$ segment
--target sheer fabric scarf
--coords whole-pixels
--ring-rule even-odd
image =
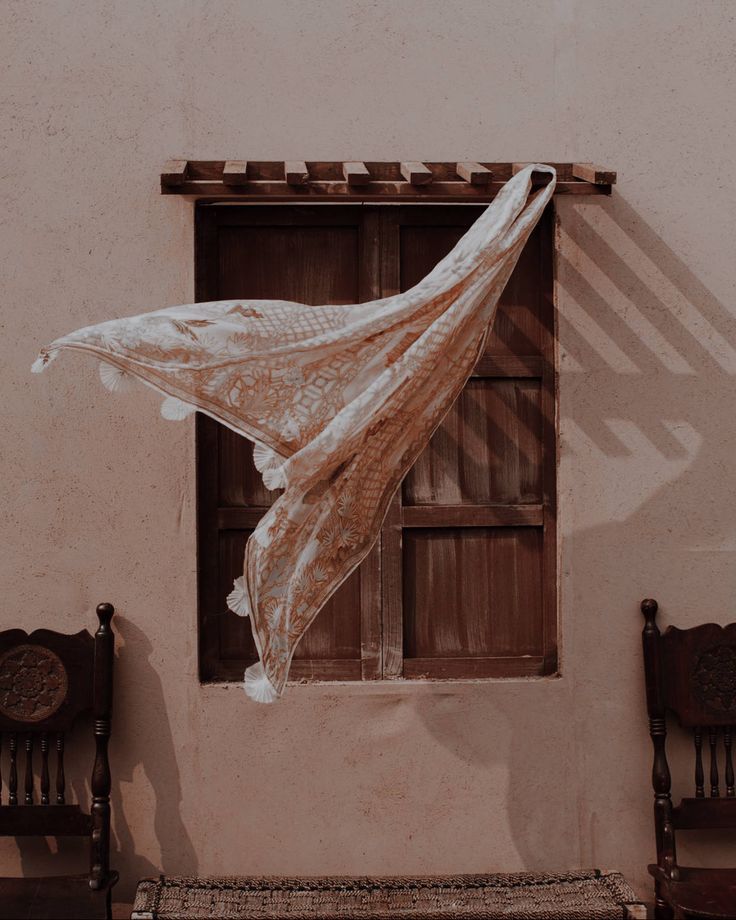
[[[246,670],[245,690],[254,700],[271,702],[283,693],[294,649],[322,606],[365,557],[376,539],[393,493],[459,394],[483,350],[497,304],[524,245],[554,191],[555,173],[549,165],[533,164],[513,177],[448,255],[418,284],[402,294],[362,304],[314,306],[275,300],[229,300],[178,306],[90,326],[59,338],[41,352],[32,369],[42,371],[62,348],[90,352],[101,361],[100,376],[108,389],[123,390],[136,378],[166,395],[161,414],[174,420],[199,410],[255,442],[254,459],[268,489],[284,489],[247,541],[242,578],[237,579],[227,603],[236,614],[249,617],[261,661]],[[553,180],[532,193],[532,170],[550,173]]]

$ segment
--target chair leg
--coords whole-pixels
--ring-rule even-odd
[[[673,908],[661,897],[659,885],[655,882],[655,920],[672,920],[675,916]]]
[[[107,920],[112,920],[112,906],[111,893],[112,889],[108,888],[106,896],[106,912]]]

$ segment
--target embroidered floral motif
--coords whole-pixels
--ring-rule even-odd
[[[227,315],[239,315],[244,318],[261,318],[262,314],[255,309],[241,304],[238,304],[227,311]]]

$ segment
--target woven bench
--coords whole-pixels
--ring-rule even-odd
[[[203,878],[163,877],[140,881],[131,920],[327,920],[399,920],[404,917],[425,920],[589,920],[617,920],[646,917],[646,910],[620,873],[594,870],[555,874],[526,873],[417,878]]]

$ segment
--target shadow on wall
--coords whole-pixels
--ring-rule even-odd
[[[446,855],[447,872],[566,871],[579,862],[577,848],[577,815],[568,807],[574,752],[570,743],[571,727],[560,715],[570,694],[561,682],[530,682],[520,689],[518,682],[495,683],[490,691],[481,684],[474,698],[464,694],[460,703],[455,692],[437,693],[435,688],[426,687],[413,697],[413,710],[435,740],[454,755],[458,764],[455,774],[437,778],[441,785],[436,796],[443,801],[448,827],[434,829],[446,842],[455,838]],[[483,812],[463,816],[457,812],[465,795],[463,778],[481,773],[489,784]],[[466,863],[468,850],[476,855],[472,867]],[[467,839],[458,839],[458,829]],[[505,841],[500,851],[498,840]]]
[[[618,193],[602,205],[562,204],[557,272],[562,387],[560,505],[562,549],[561,579],[566,619],[562,625],[561,686],[530,685],[528,699],[539,703],[516,711],[511,725],[502,684],[494,688],[495,709],[458,716],[456,702],[418,697],[415,711],[441,745],[486,768],[507,764],[504,815],[487,814],[489,832],[507,821],[520,865],[531,870],[595,866],[621,869],[645,891],[650,885],[645,865],[655,857],[650,782],[651,750],[647,729],[640,636],[643,623],[638,606],[643,595],[659,597],[665,621],[686,626],[711,619],[725,623],[736,618],[735,505],[732,500],[730,458],[736,456],[735,384],[736,366],[736,317]],[[694,864],[734,864],[736,848],[719,837],[692,851],[682,837],[681,858]],[[671,761],[688,783],[693,761],[676,740]],[[500,718],[495,745],[479,750],[477,739],[488,736],[488,722]],[[673,795],[693,794],[687,786],[673,787]],[[498,788],[489,790],[489,802],[499,803]]]
[[[111,866],[122,873],[114,892],[115,900],[131,901],[139,878],[161,874],[197,875],[198,863],[195,851],[180,812],[182,796],[179,771],[160,678],[156,670],[148,661],[153,647],[144,632],[117,612],[114,623],[117,645],[115,691],[118,698],[125,698],[125,705],[114,708],[110,755],[112,778],[112,805]],[[37,876],[84,872],[88,863],[88,844],[84,839],[59,838],[58,845],[49,838],[17,838],[21,874]],[[83,720],[75,726],[67,760],[69,802],[80,801],[86,810],[91,800],[89,777],[94,754],[91,739],[91,721]],[[124,783],[135,784],[125,797],[138,822],[143,814],[149,815],[160,851],[159,864],[136,852],[136,842],[140,837],[140,828],[130,826],[126,818],[122,789]],[[146,808],[134,807],[146,793],[150,798]]]
[[[726,622],[736,617],[730,602],[736,592],[734,509],[729,488],[736,427],[733,410],[736,363],[736,317],[616,192],[604,205],[562,204],[558,276],[563,389],[560,511],[563,528],[574,521],[575,531],[562,531],[563,637],[561,683],[529,682],[529,697],[540,701],[517,712],[504,703],[519,699],[518,685],[498,683],[490,694],[498,705],[491,711],[485,705],[459,714],[453,695],[420,694],[415,711],[439,744],[454,752],[460,763],[480,764],[489,775],[501,764],[505,769],[505,788],[490,790],[487,833],[506,822],[520,867],[555,869],[578,865],[620,869],[643,885],[654,847],[649,780],[651,757],[645,718],[638,601],[646,593],[660,598],[664,619],[686,626],[705,619]],[[153,650],[144,632],[120,616],[115,627],[131,653],[122,655],[117,677],[118,693],[127,699],[114,724],[112,745],[114,830],[112,862],[126,871],[116,896],[130,898],[136,878],[159,873],[196,874],[199,864],[180,812],[180,776],[160,678],[149,658]],[[145,814],[139,799],[150,794],[148,809],[161,854],[159,866],[134,850],[141,830],[127,824],[120,784],[134,784],[125,797],[133,814]],[[49,871],[49,859],[39,860],[39,843],[20,843],[24,869]],[[701,852],[704,861],[734,859],[720,840]],[[451,831],[459,822],[448,798],[447,825]],[[501,798],[505,815],[493,812]],[[683,848],[682,858],[699,861]]]
[[[197,875],[198,862],[191,839],[181,816],[182,791],[179,770],[160,677],[150,658],[153,648],[145,633],[128,619],[120,618],[117,623],[118,632],[131,652],[124,674],[119,682],[126,699],[126,707],[119,707],[120,717],[113,728],[117,739],[110,750],[115,780],[112,799],[113,817],[112,865],[118,864],[125,870],[115,894],[119,899],[131,901],[138,879],[163,873],[178,875]],[[153,799],[147,812],[152,814],[153,832],[160,849],[159,864],[136,852],[136,841],[139,837],[139,829],[129,825],[126,819],[121,787],[121,783],[135,783],[140,786],[141,773],[145,775]],[[131,808],[136,817],[146,813],[145,809]]]
[[[615,820],[627,822],[625,837],[643,842],[632,853],[654,859],[650,785],[651,751],[647,730],[640,637],[643,621],[637,607],[642,596],[656,596],[662,604],[661,628],[672,622],[685,627],[709,620],[726,623],[736,619],[735,519],[730,464],[736,448],[736,422],[733,409],[736,377],[736,317],[620,195],[614,194],[609,204],[593,212],[579,205],[564,211],[559,265],[559,337],[563,349],[564,401],[561,409],[562,455],[574,475],[561,478],[570,491],[559,495],[563,521],[566,500],[574,506],[575,531],[563,536],[564,605],[574,618],[563,635],[564,660],[575,661],[575,704],[579,711],[577,738],[584,821],[615,812]],[[695,853],[681,834],[680,858],[693,864],[733,864],[736,848],[714,839]],[[673,748],[673,780],[682,775],[687,785],[673,787],[673,795],[691,794],[692,756],[676,743]],[[588,835],[591,860],[605,861],[608,853],[603,821],[599,832]]]

